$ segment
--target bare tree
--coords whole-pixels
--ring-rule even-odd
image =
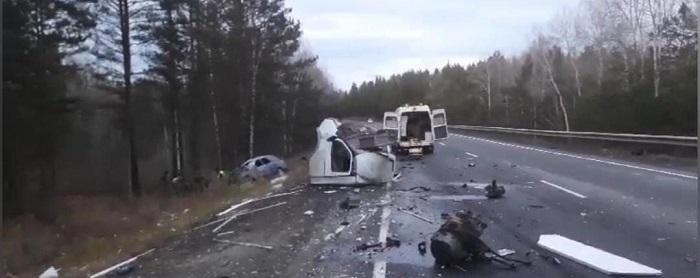
[[[557,97],[558,103],[558,108],[561,110],[566,131],[570,131],[570,128],[568,114],[559,86],[555,80],[552,68],[552,58],[549,52],[552,46],[551,39],[544,36],[545,35],[540,34],[535,42],[534,49],[539,59],[540,64],[546,73],[547,78],[555,93]]]
[[[676,1],[672,0],[646,0],[644,3],[646,12],[650,21],[650,36],[652,51],[653,82],[654,84],[654,97],[659,98],[660,74],[659,64],[661,43],[660,40],[660,33],[663,26],[663,21],[673,10],[676,5]]]
[[[567,9],[563,9],[554,19],[550,24],[550,27],[557,41],[564,46],[567,54],[567,59],[572,67],[574,75],[577,96],[581,97],[581,84],[579,71],[576,59],[578,55],[580,42],[580,36],[577,31],[580,29],[579,17],[574,11]]]

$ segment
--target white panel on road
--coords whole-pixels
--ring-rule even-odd
[[[567,238],[556,234],[549,235],[539,235],[538,245],[550,251],[609,275],[626,275],[649,276],[660,276],[662,271],[630,260],[593,247]]]

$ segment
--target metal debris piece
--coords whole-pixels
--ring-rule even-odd
[[[345,197],[347,198],[340,203],[340,208],[343,209],[348,210],[353,209],[359,207],[360,203],[360,200],[358,199],[352,199],[349,197]]]
[[[385,247],[400,247],[401,243],[401,241],[397,239],[390,237],[386,237],[386,243]]]
[[[535,204],[532,204],[528,205],[528,207],[535,208],[544,208],[544,207],[543,205]]]
[[[214,241],[222,243],[230,244],[234,245],[250,247],[254,247],[269,250],[273,250],[273,247],[271,246],[262,245],[253,243],[241,242],[236,241],[224,240],[214,239]]]
[[[338,191],[334,190],[328,190],[323,192],[326,194],[330,194],[335,193]]]
[[[498,198],[502,197],[505,193],[505,189],[503,186],[497,185],[496,180],[493,180],[490,186],[485,187],[486,193],[486,197],[490,199]]]
[[[426,218],[416,214],[399,208],[398,211],[405,213],[412,216],[429,223],[432,224],[434,222]]]
[[[314,211],[310,210],[308,210],[304,212],[304,215],[310,216],[314,214]]]
[[[515,268],[517,263],[525,265],[531,265],[531,262],[502,256],[484,243],[480,238],[484,230],[488,225],[470,211],[465,212],[467,213],[459,212],[454,216],[450,216],[433,235],[431,238],[430,250],[438,265],[458,265],[464,261],[484,259],[494,262],[502,264],[510,268]]]
[[[371,244],[363,243],[362,244],[355,247],[354,251],[356,252],[360,251],[364,251],[371,248],[380,247],[382,246],[382,243],[380,242]]]
[[[468,167],[474,167],[477,165],[474,163],[470,163],[469,162]]]
[[[348,221],[343,221],[339,224],[345,226],[346,226],[350,224]]]
[[[424,256],[427,251],[426,243],[427,242],[423,241],[419,243],[417,247],[418,247],[418,251],[421,256]]]

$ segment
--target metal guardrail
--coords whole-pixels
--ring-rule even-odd
[[[526,129],[495,127],[474,126],[460,125],[449,125],[450,128],[467,130],[496,132],[542,136],[589,139],[595,140],[616,141],[667,145],[697,147],[698,138],[689,136],[654,135],[640,134],[612,133],[565,131],[548,130]]]

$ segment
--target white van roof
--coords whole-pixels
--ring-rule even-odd
[[[412,106],[406,105],[398,107],[395,112],[398,114],[406,112],[411,112],[415,111],[422,112],[429,112],[431,111],[429,106],[428,105],[424,105],[420,104],[422,105],[414,105]]]

